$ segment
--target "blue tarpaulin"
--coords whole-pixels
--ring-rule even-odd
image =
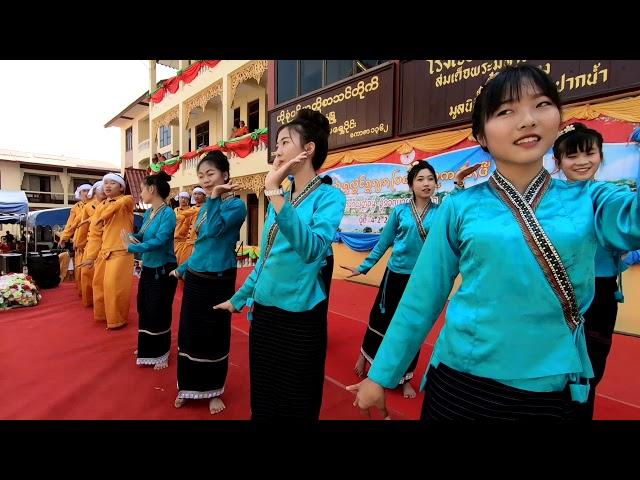
[[[375,246],[379,239],[380,234],[376,233],[353,233],[337,232],[333,242],[343,242],[351,249],[358,252],[369,251]]]
[[[66,207],[62,208],[55,208],[30,212],[27,217],[27,227],[42,226],[54,226],[56,225],[64,227],[69,216],[70,207]]]
[[[24,214],[28,213],[28,200],[24,191],[0,190],[0,214]]]

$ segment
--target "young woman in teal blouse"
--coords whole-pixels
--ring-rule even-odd
[[[141,197],[143,202],[152,206],[145,213],[142,227],[136,235],[123,232],[122,239],[129,253],[141,253],[143,266],[138,287],[137,305],[139,318],[137,360],[137,365],[153,365],[155,369],[167,368],[171,342],[172,306],[178,279],[169,274],[177,267],[174,251],[173,233],[175,229],[176,221],[175,212],[165,203],[170,191],[170,176],[162,171],[157,174],[147,176],[141,186]]]
[[[321,270],[344,212],[346,201],[344,194],[332,186],[323,183],[317,173],[327,156],[330,128],[326,116],[309,109],[302,109],[291,122],[280,127],[277,133],[276,157],[273,168],[265,178],[265,193],[271,200],[264,228],[260,258],[254,270],[233,297],[215,308],[237,311],[247,305],[251,322],[249,341],[252,420],[282,417],[312,420],[319,418],[323,389],[327,339],[326,293]],[[289,173],[295,176],[291,187],[285,194],[280,186]]]
[[[368,379],[346,388],[357,393],[354,405],[364,409],[375,406],[386,411],[384,388],[395,387],[445,305],[455,278],[461,273],[462,284],[449,303],[444,326],[437,340],[423,387],[425,392],[421,418],[427,420],[495,420],[544,418],[575,419],[575,402],[586,402],[593,373],[586,346],[583,318],[594,294],[594,257],[598,240],[624,251],[640,247],[640,206],[638,194],[605,182],[569,182],[553,179],[543,167],[543,157],[557,138],[561,117],[561,106],[556,85],[541,69],[525,64],[504,69],[484,86],[476,100],[472,116],[472,134],[494,159],[497,168],[488,181],[448,197],[440,207],[402,298],[368,374]]]
[[[615,326],[619,301],[622,301],[622,294],[619,288],[618,279],[625,267],[620,257],[625,253],[599,241],[596,246],[595,263],[595,293],[589,309],[584,314],[587,350],[593,367],[594,377],[591,381],[588,399],[584,407],[579,409],[579,418],[589,421],[593,418],[596,388],[604,374],[607,357],[611,348],[613,331]],[[603,160],[603,137],[598,131],[588,128],[579,122],[566,126],[553,145],[554,160],[569,182],[592,181]]]
[[[175,407],[180,408],[187,400],[208,399],[210,414],[219,414],[226,406],[222,399],[228,371],[231,331],[231,312],[213,309],[213,307],[234,293],[237,269],[236,244],[239,239],[239,231],[246,218],[246,207],[243,201],[234,194],[240,187],[231,183],[228,158],[221,151],[212,151],[201,159],[197,167],[198,179],[207,196],[206,201],[198,213],[193,225],[194,231],[197,235],[193,252],[184,263],[176,269],[174,275],[185,280],[181,309],[178,339],[178,365],[177,372],[178,394],[175,400]]]
[[[372,363],[408,282],[414,266],[437,212],[438,205],[431,202],[431,197],[435,195],[438,184],[436,170],[426,161],[418,161],[408,172],[407,181],[413,195],[409,203],[400,204],[392,209],[376,245],[359,267],[341,266],[352,273],[347,278],[365,274],[379,261],[389,248],[394,247],[371,310],[368,323],[354,371],[360,377],[364,376],[366,362]],[[416,393],[409,381],[413,376],[419,357],[419,349],[400,380],[405,398],[414,398]]]

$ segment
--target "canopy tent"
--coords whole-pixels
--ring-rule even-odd
[[[36,226],[59,226],[64,227],[68,219],[71,207],[66,207],[62,208],[57,208],[34,211],[30,212],[27,217],[27,225],[30,229]]]
[[[0,214],[28,214],[28,200],[24,191],[20,191],[0,190]]]

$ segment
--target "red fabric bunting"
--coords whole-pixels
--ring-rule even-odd
[[[186,84],[191,83],[197,76],[200,71],[205,65],[210,68],[215,67],[221,60],[202,60],[204,61],[197,62],[193,64],[186,69],[179,75],[175,76],[163,81],[163,86],[151,96],[151,102],[156,104],[161,102],[164,98],[167,92],[173,94],[177,92],[181,80]]]
[[[224,150],[218,145],[214,145],[210,146],[207,146],[203,147],[200,151],[200,153],[204,153],[213,151],[218,150]]]
[[[151,97],[151,102],[154,103],[159,103],[163,100],[166,93],[166,89],[163,87],[156,91]]]
[[[166,165],[162,167],[162,170],[168,174],[168,175],[172,176],[179,170],[181,163],[182,162],[177,163],[173,165],[167,166]]]
[[[172,77],[164,82],[164,87],[169,93],[174,94],[176,93],[179,87],[180,78],[178,77]]]
[[[198,62],[193,64],[183,71],[184,72],[180,75],[180,79],[184,81],[187,84],[191,83],[196,77],[203,65],[203,62]]]
[[[248,156],[253,150],[254,145],[252,139],[249,137],[240,141],[231,143],[226,143],[223,150],[230,151],[234,152],[237,155],[242,158]]]
[[[188,160],[196,157],[197,155],[198,157],[198,152],[196,151],[190,151],[192,152],[188,152],[181,156],[183,160]]]

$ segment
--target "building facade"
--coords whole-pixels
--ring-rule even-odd
[[[262,192],[268,165],[266,137],[267,117],[267,60],[151,60],[149,71],[150,88],[104,126],[121,128],[121,170],[135,182],[139,182],[140,174],[134,175],[135,170],[144,171],[162,168],[172,175],[172,196],[183,190],[191,192],[198,183],[196,168],[199,159],[210,150],[220,149],[229,157],[232,181],[242,186],[240,195],[247,205],[248,215],[240,233],[241,242],[246,246],[259,244],[267,204]],[[161,82],[156,80],[156,66],[157,62],[176,69],[176,75]],[[248,134],[233,138],[233,128],[241,119],[248,126]],[[131,190],[135,197],[135,185],[130,185]]]
[[[119,170],[117,166],[100,161],[9,150],[0,150],[0,189],[7,190],[24,190],[28,199],[30,211],[71,206],[77,202],[74,196],[75,188],[84,183],[94,183],[102,178],[107,172]]]

